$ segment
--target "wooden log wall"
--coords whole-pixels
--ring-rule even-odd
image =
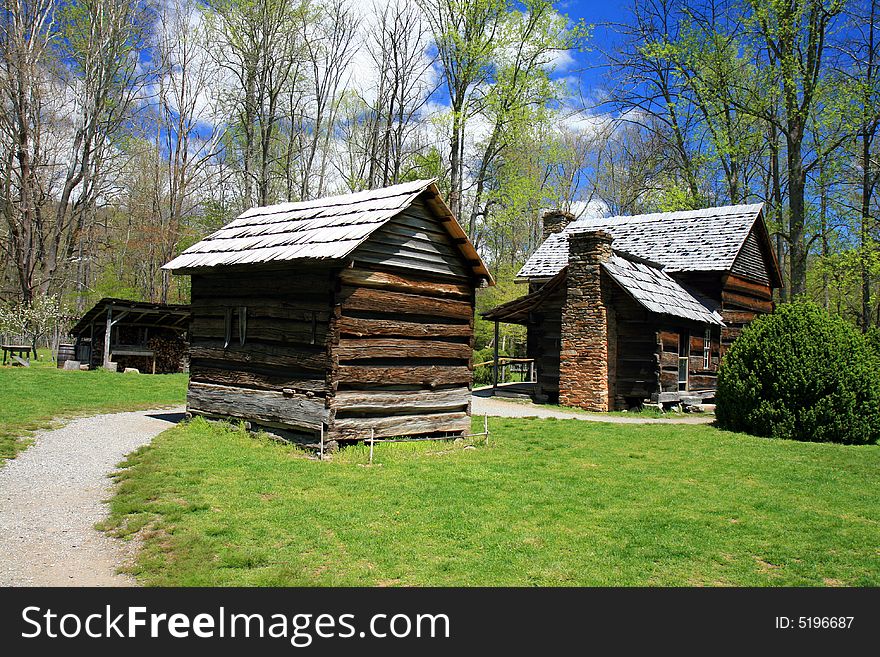
[[[695,326],[690,329],[690,349],[688,383],[688,391],[702,391],[715,390],[717,386],[717,372],[719,361],[720,336],[721,328],[716,326],[710,328],[710,351],[709,368],[704,367],[705,363],[704,356],[705,332],[706,326]]]
[[[207,416],[241,418],[269,427],[315,436],[329,416],[327,397],[332,388],[328,379],[330,322],[337,269],[309,267],[236,273],[219,273],[192,276],[192,321],[190,329],[190,382],[187,403],[190,412]],[[225,346],[227,309],[233,309],[231,344]],[[239,311],[246,307],[245,345],[240,342]]]
[[[467,282],[471,276],[470,263],[465,262],[458,247],[422,198],[417,198],[410,206],[378,230],[362,245],[353,254],[356,261],[364,265],[375,266],[385,271],[398,269],[415,271],[444,278],[456,278]]]
[[[773,312],[772,292],[769,282],[766,259],[759,261],[755,259],[762,251],[755,253],[753,247],[758,248],[750,236],[736,260],[735,272],[721,275],[709,272],[683,272],[675,274],[675,278],[687,286],[696,290],[708,297],[720,302],[721,306],[720,310],[726,327],[721,330],[720,358],[740,334],[743,328],[761,314]]]
[[[562,318],[562,310],[566,297],[566,288],[563,284],[559,289],[545,299],[534,319],[536,323],[530,323],[527,327],[527,357],[535,360],[536,374],[538,386],[537,395],[550,403],[558,403],[559,397],[560,362]]]
[[[678,369],[679,347],[679,328],[674,328],[665,327],[657,332],[657,344],[660,369],[659,376],[660,392],[678,392]]]
[[[770,277],[766,260],[769,255],[764,253],[755,230],[753,229],[748,236],[740,250],[732,266],[731,271],[734,275],[752,280],[769,286]]]
[[[355,267],[340,272],[334,316],[331,321],[332,387],[329,398],[329,440],[367,439],[374,430],[376,438],[415,435],[437,435],[470,433],[469,409],[472,378],[474,287],[469,280],[428,271],[416,272],[402,267],[395,271],[381,270],[372,262],[358,262],[356,253]]]
[[[658,333],[658,351],[660,367],[660,392],[678,392],[679,337],[682,332],[687,333],[690,347],[688,365],[688,391],[700,391],[715,390],[717,386],[717,371],[720,360],[721,328],[716,326],[710,329],[710,363],[708,368],[704,367],[704,337],[705,325],[694,324],[689,326],[683,325],[664,325]]]
[[[721,294],[722,306],[722,317],[726,326],[721,332],[721,357],[740,334],[743,328],[761,314],[773,312],[772,291],[768,283],[761,283],[732,274],[728,274],[722,278],[722,290]]]
[[[617,351],[614,386],[616,410],[625,410],[658,392],[660,369],[657,354],[657,336],[656,321],[638,304],[608,280],[609,287],[614,291],[612,296],[617,328]]]

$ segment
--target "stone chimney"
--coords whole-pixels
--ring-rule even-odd
[[[546,211],[542,215],[542,242],[546,240],[551,234],[558,233],[565,229],[574,219],[573,213],[563,211],[558,209],[551,209]]]
[[[616,359],[616,329],[608,291],[602,287],[602,264],[612,256],[612,236],[603,231],[569,233],[568,237],[569,253],[566,300],[562,310],[562,323],[560,361],[560,404],[605,413],[613,408],[613,381]]]

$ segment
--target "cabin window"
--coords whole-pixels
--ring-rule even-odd
[[[241,306],[238,308],[239,324],[239,343],[241,347],[245,345],[247,330],[247,306]]]
[[[703,363],[704,369],[709,369],[711,365],[711,329],[707,327],[704,332],[703,353]]]
[[[686,391],[688,384],[689,356],[690,349],[689,340],[689,332],[683,329],[679,334],[679,377],[678,387],[679,391]]]
[[[228,348],[232,342],[233,320],[233,307],[227,307],[224,309],[225,313],[225,319],[224,342],[224,349]]]
[[[224,349],[228,348],[232,342],[235,325],[235,315],[238,314],[238,337],[240,346],[244,346],[246,341],[247,325],[247,307],[241,306],[237,308],[225,307],[225,314]]]

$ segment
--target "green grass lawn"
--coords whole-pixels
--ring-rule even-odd
[[[0,466],[5,459],[13,457],[28,444],[27,436],[34,430],[51,426],[53,419],[103,412],[141,409],[183,403],[186,395],[187,378],[185,374],[163,375],[141,375],[114,373],[102,371],[65,371],[57,369],[48,357],[48,352],[41,353],[41,361],[33,363],[30,368],[5,366],[0,368]]]
[[[575,421],[492,419],[492,445],[466,449],[443,443],[377,445],[375,466],[367,468],[364,448],[352,448],[323,463],[308,459],[296,449],[201,420],[174,428],[128,459],[106,527],[123,536],[138,533],[143,543],[134,573],[144,585],[880,585],[880,507],[875,489],[880,469],[880,446],[858,447],[776,441],[720,431],[710,426],[614,425]]]

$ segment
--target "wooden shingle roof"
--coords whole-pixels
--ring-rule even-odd
[[[718,305],[695,291],[691,291],[665,273],[661,267],[619,251],[614,251],[611,257],[602,266],[612,279],[637,303],[652,313],[672,316],[702,323],[724,326]],[[490,309],[482,314],[485,319],[525,325],[529,323],[531,313],[539,311],[545,300],[566,283],[567,265],[535,292]]]
[[[83,315],[70,332],[71,335],[77,335],[88,330],[91,324],[96,321],[103,322],[108,308],[112,308],[114,316],[118,319],[124,312],[128,315],[127,323],[147,322],[151,325],[167,328],[186,329],[189,323],[190,313],[190,306],[179,304],[164,304],[106,297],[99,301]]]
[[[460,249],[465,260],[469,262],[475,275],[493,282],[487,268],[440,196],[435,179],[398,184],[389,187],[301,202],[295,202],[252,208],[219,230],[190,247],[162,268],[180,273],[194,273],[208,268],[279,262],[344,260],[377,230],[412,204],[419,195],[425,194],[426,201]]]
[[[602,266],[616,283],[639,304],[652,313],[668,315],[704,323],[724,326],[720,313],[708,300],[692,293],[672,278],[662,269],[629,257],[625,254],[616,251]]]
[[[602,230],[614,236],[613,248],[659,263],[666,272],[705,271],[728,271],[753,227],[761,216],[763,203],[712,208],[700,210],[602,218],[582,218],[572,223],[561,232],[551,235],[528,260],[517,275],[517,279],[549,279],[568,264],[568,234],[576,232]]]

